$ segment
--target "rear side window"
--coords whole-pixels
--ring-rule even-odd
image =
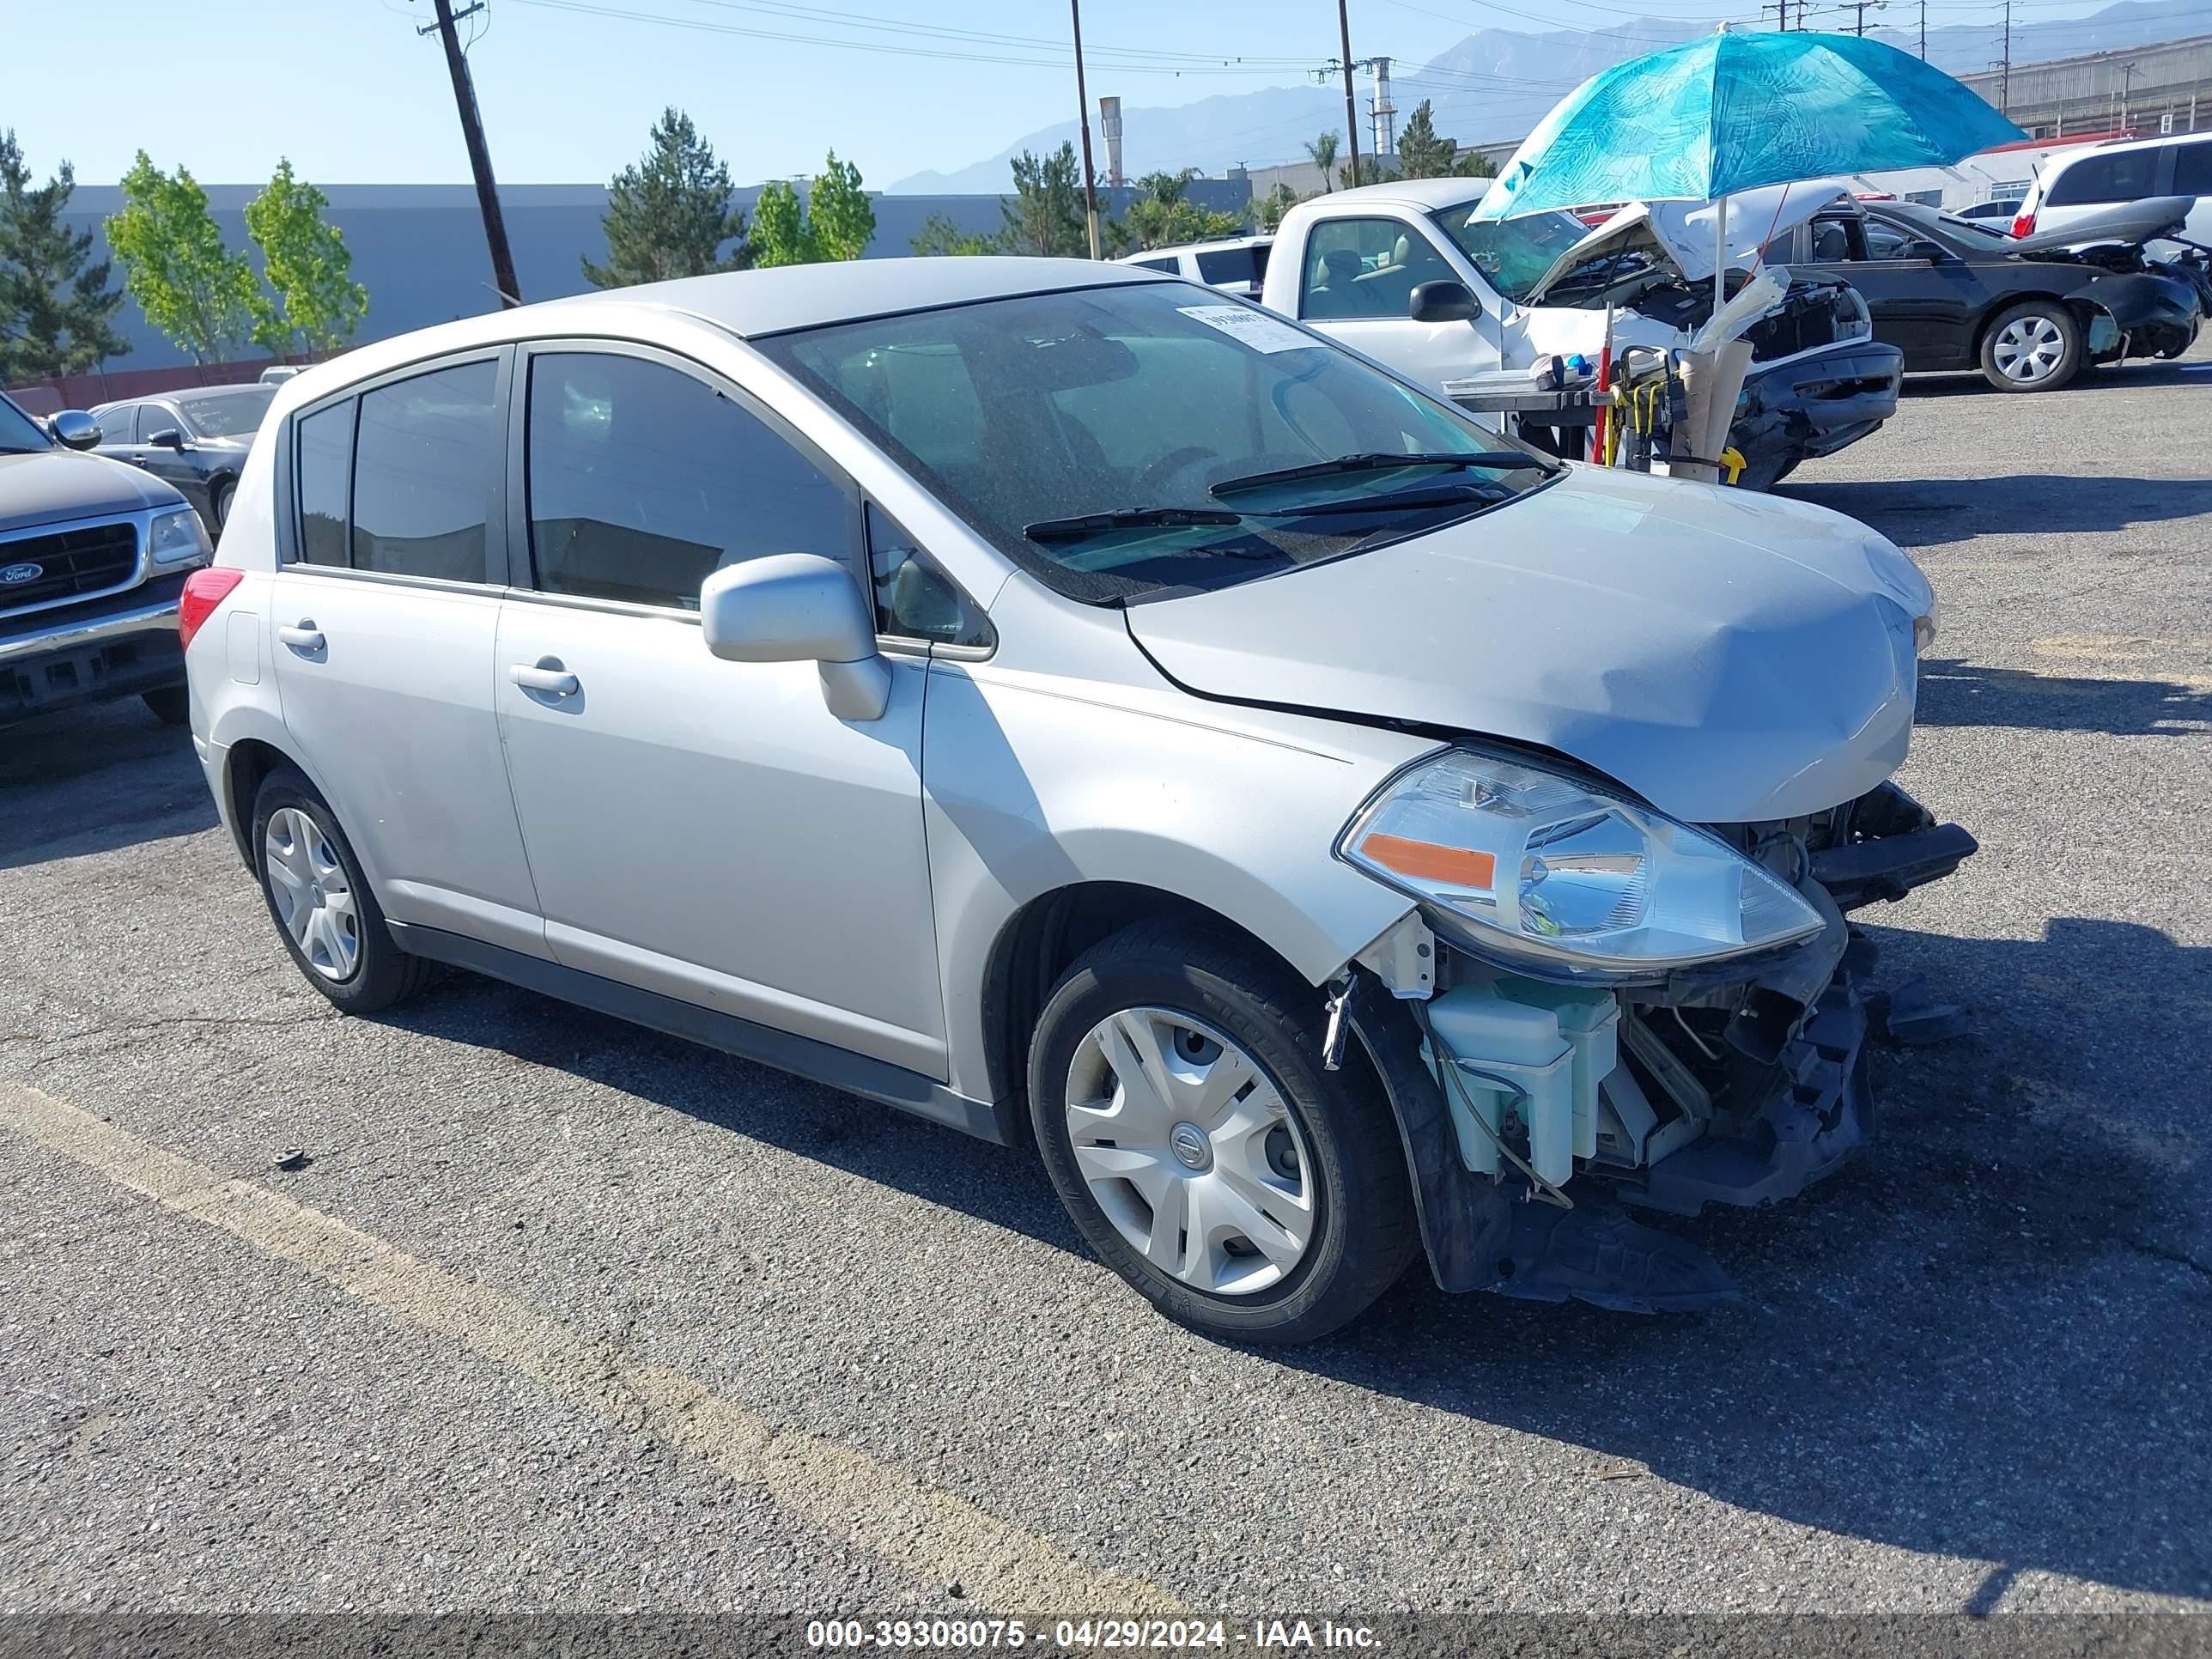
[[[300,514],[298,544],[300,560],[307,563],[337,566],[348,564],[346,521],[355,404],[350,399],[319,410],[298,422],[295,458],[296,491]]]
[[[1206,252],[1196,255],[1199,276],[1208,284],[1238,283],[1257,283],[1264,275],[1263,249],[1255,247]]]
[[[1140,269],[1172,275],[1178,274],[1177,262],[1173,257],[1162,258],[1133,260],[1130,263]]]
[[[2046,206],[2089,205],[2133,201],[2154,194],[2160,150],[2154,149],[2088,155],[2063,170],[2045,195]]]
[[[848,493],[755,416],[693,376],[644,359],[604,353],[544,353],[531,361],[526,454],[532,545],[538,586],[545,592],[696,610],[703,578],[720,565],[770,554],[807,551],[850,563],[853,519]]]
[[[481,583],[488,580],[487,536],[501,459],[495,398],[497,365],[487,360],[434,371],[368,392],[360,398],[352,506],[352,563],[358,569]]]
[[[2212,195],[2212,140],[2177,146],[2175,151],[2175,172],[2172,190],[2174,194],[2198,196]]]

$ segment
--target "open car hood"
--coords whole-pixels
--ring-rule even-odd
[[[1601,302],[1609,294],[1615,303],[1624,303],[1643,289],[1670,281],[1710,281],[1714,272],[1717,208],[1711,202],[1630,203],[1560,255],[1530,292],[1528,305],[1542,304],[1554,289],[1578,286],[1574,276],[1626,255],[1644,254],[1647,262],[1637,277],[1575,297],[1574,303]],[[1750,263],[1769,245],[1849,191],[1840,179],[1828,179],[1747,191],[1729,198],[1728,244],[1730,265]]]
[[[2072,250],[2098,244],[2139,245],[2179,233],[2194,205],[2194,198],[2175,196],[2147,198],[2104,208],[2061,226],[2018,239],[2002,251],[2014,257],[2033,258],[2039,254]]]
[[[1127,606],[1129,632],[1167,676],[1199,696],[1539,744],[1597,769],[1668,813],[1692,823],[1748,823],[1807,814],[1859,796],[1887,779],[1905,759],[1912,722],[1917,669],[1912,621],[1932,603],[1927,581],[1897,548],[1857,522],[1808,504],[1616,471],[1572,466],[1563,477],[1490,513],[1401,543],[1210,592]]]

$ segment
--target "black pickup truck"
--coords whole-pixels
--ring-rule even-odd
[[[100,440],[100,428],[88,414],[69,410],[41,422],[0,394],[0,726],[34,714],[94,701],[138,695],[163,721],[181,725],[187,717],[187,696],[177,629],[178,603],[185,574],[212,556],[209,537],[195,511],[174,487],[122,462],[86,453]]]

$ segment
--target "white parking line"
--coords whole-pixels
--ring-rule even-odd
[[[247,1182],[224,1177],[29,1086],[0,1079],[0,1125],[187,1218],[229,1233],[351,1295],[437,1334],[622,1426],[645,1431],[738,1481],[763,1487],[785,1511],[943,1587],[957,1579],[971,1605],[1000,1612],[1174,1616],[1184,1611],[1166,1591],[1139,1578],[1087,1565],[1051,1543],[854,1448],[774,1424],[676,1370],[640,1361],[613,1345],[590,1341],[482,1284],[415,1257],[343,1222]]]

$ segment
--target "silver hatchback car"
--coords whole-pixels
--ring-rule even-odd
[[[1124,266],[1000,258],[863,262],[708,277],[507,311],[369,346],[287,382],[240,481],[216,566],[191,578],[182,607],[195,741],[216,800],[295,964],[341,1010],[383,1009],[451,963],[757,1059],[1000,1142],[1033,1144],[1079,1228],[1104,1261],[1173,1318],[1235,1340],[1308,1340],[1354,1317],[1424,1252],[1439,1285],[1644,1310],[1695,1307],[1731,1290],[1700,1250],[1634,1216],[1784,1198],[1838,1165],[1866,1137],[1866,953],[1843,913],[1951,872],[1974,844],[1896,790],[1934,601],[1911,562],[1863,526],[1808,505],[1559,463],[1508,442],[1371,362],[1230,295]]]

